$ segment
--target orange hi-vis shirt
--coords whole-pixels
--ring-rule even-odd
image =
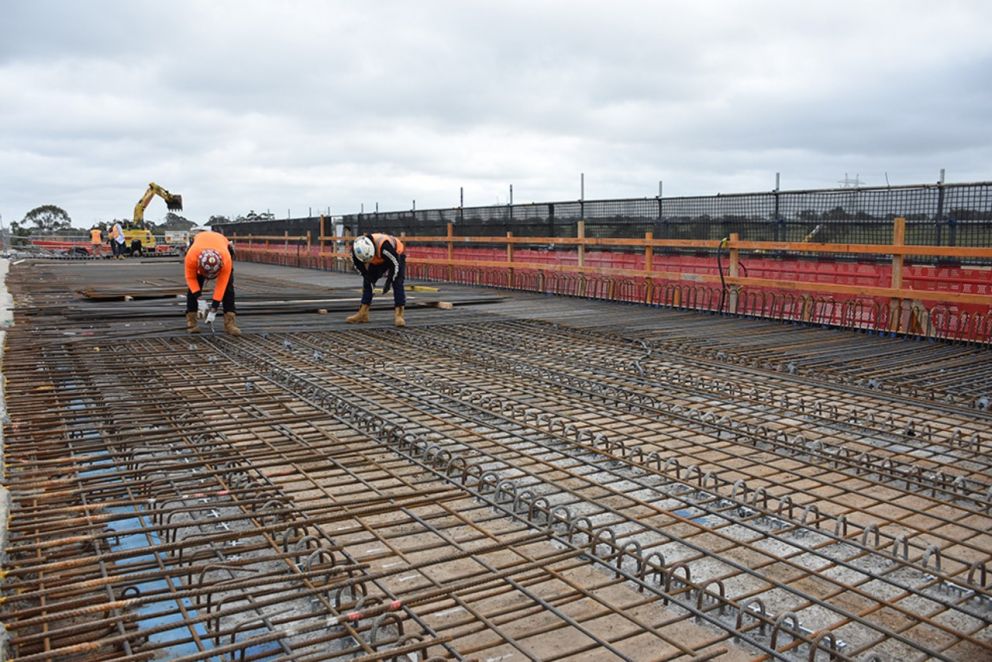
[[[185,257],[185,279],[190,292],[195,294],[200,292],[200,286],[197,280],[197,276],[204,276],[198,269],[199,256],[205,249],[212,249],[218,252],[222,259],[222,265],[217,277],[212,300],[221,301],[230,279],[233,269],[233,259],[229,251],[229,240],[222,234],[211,231],[204,231],[196,236]]]
[[[91,244],[97,245],[102,243],[101,240],[101,231],[95,228],[90,230],[91,238]]]
[[[370,261],[371,264],[376,265],[383,264],[385,260],[382,255],[382,246],[384,242],[390,242],[395,248],[395,254],[402,255],[405,251],[405,247],[403,243],[399,238],[383,233],[372,233],[371,236],[375,246],[375,255]]]

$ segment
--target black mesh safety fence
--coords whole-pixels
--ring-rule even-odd
[[[330,235],[338,225],[355,234],[374,231],[421,236],[444,236],[450,222],[457,236],[504,236],[509,232],[518,237],[576,237],[580,220],[584,221],[586,237],[642,238],[648,230],[658,239],[720,240],[735,231],[744,240],[828,243],[889,244],[892,240],[894,218],[906,217],[906,244],[921,245],[992,247],[992,182],[767,192],[705,196],[576,201],[348,214],[325,219],[325,231]],[[315,240],[320,230],[319,218],[299,218],[257,222],[230,223],[219,226],[226,234],[250,235],[300,235],[309,231]]]
[[[294,237],[305,236],[309,231],[314,241],[318,236],[320,229],[320,217],[307,218],[309,217],[258,221],[236,222],[212,225],[213,229],[219,230],[228,236],[236,235],[240,237],[252,236],[282,236],[286,234]],[[326,226],[326,231],[330,232],[331,228],[328,222]]]

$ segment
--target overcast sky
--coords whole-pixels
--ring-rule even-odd
[[[281,217],[326,211],[392,210],[457,206],[460,186],[467,206],[506,203],[511,183],[515,202],[577,199],[583,171],[586,199],[655,196],[663,179],[665,196],[770,190],[779,171],[783,189],[834,187],[847,175],[871,185],[935,182],[944,167],[951,182],[992,180],[992,2],[701,1],[373,1],[0,0],[0,213],[7,225],[38,205],[55,204],[67,209],[76,227],[129,214],[150,180],[182,196],[190,220],[268,210]],[[145,217],[160,220],[168,210],[157,198]]]

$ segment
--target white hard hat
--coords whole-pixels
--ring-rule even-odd
[[[375,249],[372,239],[366,236],[361,236],[355,240],[353,247],[353,251],[356,258],[361,262],[367,262],[373,258],[375,253]]]

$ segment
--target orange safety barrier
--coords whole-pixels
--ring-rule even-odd
[[[649,231],[644,238],[586,238],[581,221],[577,237],[459,237],[450,223],[446,236],[405,236],[408,278],[530,291],[844,327],[882,333],[896,333],[986,343],[992,342],[992,273],[986,269],[955,266],[906,266],[905,257],[921,256],[992,261],[992,248],[904,245],[905,220],[895,219],[892,245],[767,242],[741,241],[735,233],[723,242],[708,240],[655,240]],[[322,227],[319,236],[233,236],[242,259],[318,269],[351,271],[350,237],[325,236]],[[891,256],[891,263],[837,261],[837,256],[847,258]],[[661,254],[658,250],[707,251],[709,256]],[[775,257],[777,251],[806,254],[813,258]],[[723,283],[714,257],[717,250],[723,253]],[[611,248],[625,248],[629,252],[611,252]]]

